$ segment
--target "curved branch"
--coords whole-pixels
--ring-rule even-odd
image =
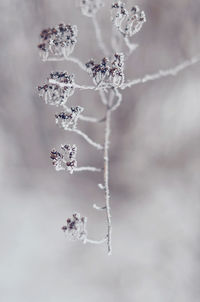
[[[83,137],[88,143],[99,150],[102,150],[103,148],[103,146],[97,143],[90,138],[83,132],[75,128],[75,129],[66,128],[65,130],[76,133]]]
[[[190,59],[185,61],[178,65],[170,69],[162,70],[152,74],[146,75],[142,78],[135,79],[126,83],[122,84],[120,88],[122,89],[129,88],[137,84],[144,83],[158,79],[168,76],[174,76],[178,74],[181,71],[199,62],[200,60],[200,54],[198,54]]]

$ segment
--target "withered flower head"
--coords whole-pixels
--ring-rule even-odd
[[[52,28],[45,29],[41,32],[40,37],[40,44],[38,45],[39,51],[40,49],[40,54],[43,60],[47,60],[49,56],[63,57],[68,56],[73,52],[75,44],[76,44],[77,40],[77,28],[76,26],[66,25],[62,23]]]
[[[125,4],[120,1],[117,2],[112,4],[111,9],[111,18],[113,23],[117,28],[123,35],[125,37],[130,37],[139,32],[143,25],[146,21],[146,19],[144,11],[141,11],[138,6],[133,6],[129,11],[125,8]]]
[[[72,96],[75,90],[74,76],[70,75],[66,72],[52,72],[49,78],[48,79],[48,83],[42,86],[38,86],[39,95],[45,100],[45,103],[56,106],[63,105],[65,104],[70,96]]]
[[[99,64],[95,64],[93,59],[91,60],[85,64],[88,72],[93,79],[94,83],[98,86],[102,86],[119,87],[124,81],[124,55],[121,53],[117,54],[116,52],[110,62],[108,58],[103,58],[101,62]]]
[[[56,120],[56,124],[60,125],[58,126],[66,130],[67,129],[72,128],[70,129],[75,129],[77,125],[78,119],[80,114],[84,109],[82,107],[78,106],[76,107],[71,107],[70,112],[68,112],[64,111],[59,113],[55,115]]]
[[[72,218],[69,218],[66,220],[67,224],[66,225],[62,227],[62,230],[68,234],[70,240],[78,240],[85,241],[87,237],[87,233],[86,228],[87,218],[85,217],[81,217],[79,213],[76,213],[72,215]]]
[[[50,156],[53,165],[57,171],[64,170],[70,171],[69,172],[71,175],[77,166],[76,156],[77,150],[77,149],[76,145],[72,145],[72,146],[68,144],[65,145],[61,145],[61,148],[62,152],[59,152],[54,149],[51,151]]]

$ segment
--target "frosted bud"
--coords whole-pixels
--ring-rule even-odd
[[[44,61],[48,59],[49,56],[64,57],[68,56],[73,52],[75,45],[77,41],[77,28],[74,24],[74,26],[62,24],[60,24],[52,28],[45,29],[41,32],[40,37],[40,43],[38,47],[40,51],[40,55]]]

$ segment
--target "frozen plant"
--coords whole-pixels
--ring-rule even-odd
[[[102,153],[102,167],[99,168],[87,166],[83,167],[78,167],[77,162],[77,146],[67,144],[61,146],[61,151],[52,150],[50,156],[53,165],[57,171],[62,170],[70,173],[86,171],[97,172],[102,172],[102,183],[98,184],[98,188],[104,193],[104,201],[99,205],[94,204],[93,207],[98,211],[105,213],[107,225],[106,235],[100,240],[93,240],[89,238],[86,229],[87,217],[82,217],[78,214],[73,214],[72,218],[67,218],[67,224],[61,228],[70,238],[82,241],[83,243],[100,244],[107,244],[108,255],[112,254],[112,231],[109,180],[109,151],[111,130],[110,127],[112,114],[121,104],[123,99],[122,94],[124,89],[133,87],[135,85],[162,78],[168,76],[174,76],[179,72],[192,65],[200,61],[200,56],[199,54],[170,69],[162,70],[136,79],[126,80],[124,75],[125,67],[125,62],[127,62],[130,54],[136,49],[135,44],[130,42],[129,39],[139,32],[146,20],[144,12],[140,10],[137,6],[133,6],[129,11],[125,6],[125,4],[120,1],[113,3],[111,7],[111,18],[114,27],[120,33],[120,37],[124,40],[129,49],[129,54],[124,53],[122,48],[119,53],[109,51],[110,47],[104,43],[102,34],[97,17],[97,12],[103,5],[103,1],[99,0],[80,0],[80,6],[82,13],[90,18],[94,27],[98,46],[102,52],[102,58],[99,63],[95,63],[96,60],[91,59],[84,63],[77,58],[71,56],[77,40],[77,27],[75,26],[61,24],[43,31],[40,36],[41,40],[38,46],[43,60],[50,61],[64,60],[72,62],[76,64],[92,79],[93,83],[89,86],[83,85],[76,83],[73,75],[69,75],[66,71],[62,72],[52,72],[47,80],[46,84],[38,87],[39,95],[44,99],[47,104],[60,106],[63,110],[55,114],[56,124],[61,128],[69,132],[73,132],[77,134],[91,146]],[[105,109],[105,116],[100,119],[83,115],[83,108],[78,105],[70,108],[67,105],[68,98],[73,95],[75,89],[86,90],[92,90],[99,94],[103,105]],[[77,124],[78,120],[90,123],[105,123],[105,128],[104,143],[99,143],[91,138],[84,132],[79,129]],[[114,34],[111,38],[111,44],[114,45],[113,39],[115,39]]]

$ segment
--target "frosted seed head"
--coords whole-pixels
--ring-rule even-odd
[[[71,107],[70,112],[68,112],[64,111],[57,114],[55,114],[56,122],[60,128],[62,128],[66,130],[69,129],[75,129],[77,125],[78,120],[81,113],[84,109],[82,107],[78,106],[76,107]]]
[[[75,86],[74,77],[73,75],[70,75],[66,72],[53,72],[49,75],[51,76],[48,78],[48,83],[47,83],[42,86],[38,86],[38,91],[40,96],[44,99],[45,103],[50,105],[61,106],[65,104],[70,96],[72,96],[75,90]]]
[[[73,52],[75,45],[77,41],[77,35],[78,31],[76,26],[66,25],[62,23],[52,28],[45,29],[41,32],[40,37],[40,43],[38,46],[40,53],[40,55],[44,61],[48,59],[49,56],[58,57],[64,57],[68,56]]]
[[[138,6],[133,6],[129,11],[125,8],[125,4],[120,1],[119,1],[111,5],[111,19],[114,25],[123,35],[125,37],[130,37],[140,31],[146,19],[144,11],[141,11]]]
[[[107,58],[103,58],[101,62],[99,64],[95,64],[93,60],[89,61],[86,65],[87,70],[89,74],[93,79],[93,82],[98,86],[102,86],[119,87],[124,81],[124,56],[122,53],[116,54],[118,53],[114,54],[112,61]]]
[[[77,148],[76,145],[72,145],[65,144],[67,145],[61,145],[61,148],[62,152],[59,152],[54,149],[51,151],[50,156],[53,165],[57,171],[63,170],[67,170],[71,175],[77,166],[76,156],[77,152]]]
[[[95,15],[102,6],[103,8],[104,2],[101,0],[81,0],[80,2],[80,6],[82,14],[88,17],[94,17]]]
[[[74,213],[72,216],[72,218],[68,218],[66,221],[66,225],[63,226],[62,229],[68,236],[68,238],[72,240],[76,240],[85,241],[87,238],[87,233],[86,228],[87,218],[85,217],[80,217],[82,216],[78,213]]]

